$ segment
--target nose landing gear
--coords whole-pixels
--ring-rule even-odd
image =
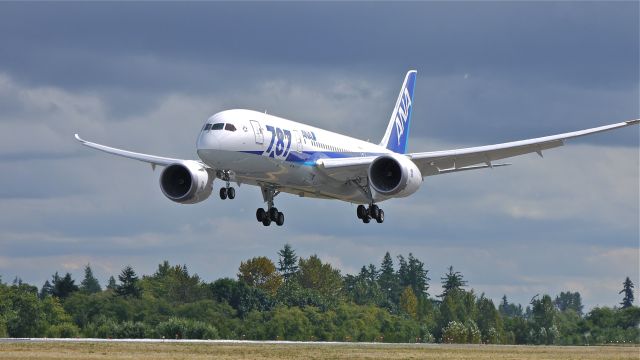
[[[220,189],[220,198],[223,200],[227,199],[233,200],[235,197],[235,189],[232,187],[224,187]]]
[[[357,217],[363,221],[363,223],[370,223],[371,219],[375,219],[377,223],[382,223],[384,220],[384,211],[374,204],[372,204],[367,208],[363,205],[358,205],[357,210]]]
[[[228,199],[233,200],[235,197],[236,193],[235,188],[234,188],[230,186],[231,174],[229,171],[219,171],[218,174],[219,177],[226,182],[226,183],[225,187],[221,188],[220,191],[219,195],[222,200]]]

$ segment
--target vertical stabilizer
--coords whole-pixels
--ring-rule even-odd
[[[380,145],[397,153],[405,154],[406,151],[410,127],[410,123],[413,105],[415,81],[416,83],[417,70],[409,70],[406,75],[397,100],[389,121],[386,131]]]

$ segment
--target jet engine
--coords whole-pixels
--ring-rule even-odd
[[[160,186],[162,191],[166,197],[175,202],[186,204],[191,204],[200,202],[208,198],[212,191],[212,187],[215,176],[201,164],[195,161],[183,161],[185,162],[175,163],[168,166],[162,171],[160,178]]]
[[[421,173],[417,166],[409,159],[403,155],[395,154],[387,154],[378,157],[369,166],[368,174],[371,187],[381,195],[391,197],[405,197],[412,194],[418,190],[423,180]]]

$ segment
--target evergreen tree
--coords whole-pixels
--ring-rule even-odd
[[[117,287],[117,285],[114,277],[112,276],[110,276],[108,280],[108,282],[106,288],[108,290],[115,291]]]
[[[501,315],[505,317],[524,317],[522,306],[520,304],[516,305],[507,301],[506,295],[504,295],[498,309]]]
[[[441,278],[443,290],[443,293],[439,296],[445,298],[449,292],[461,290],[461,288],[467,285],[467,282],[463,278],[462,274],[459,272],[454,272],[452,266],[449,266],[449,271],[445,276]]]
[[[582,316],[583,312],[583,306],[581,302],[581,296],[579,292],[575,292],[575,293],[567,291],[568,292],[562,292],[555,298],[554,303],[557,309],[562,312],[566,312],[568,310],[573,310],[578,316]]]
[[[428,296],[427,289],[428,291],[428,281],[430,280],[427,276],[428,270],[424,270],[424,263],[419,260],[409,253],[408,262],[408,285],[410,285],[416,296]]]
[[[427,272],[424,268],[424,264],[410,253],[406,260],[402,255],[398,256],[399,263],[398,278],[399,282],[402,287],[410,286],[416,296],[428,296],[427,291],[428,287],[427,283],[429,279],[427,276]]]
[[[99,292],[102,290],[98,281],[94,276],[91,268],[89,264],[85,265],[84,274],[85,272],[84,278],[81,283],[80,289],[82,292],[90,294]]]
[[[44,298],[47,296],[51,296],[53,293],[53,287],[49,281],[47,280],[46,280],[41,289],[39,296],[42,300]]]
[[[277,270],[281,273],[286,283],[298,270],[298,258],[293,250],[289,244],[285,244],[283,249],[278,252],[279,258],[278,265],[279,265]]]
[[[398,278],[396,274],[393,266],[393,262],[389,252],[386,252],[382,262],[380,266],[380,270],[378,276],[378,284],[382,292],[386,296],[387,300],[397,303],[399,294]]]
[[[63,299],[67,297],[73,292],[80,290],[76,284],[75,286],[75,280],[71,279],[71,274],[67,272],[63,278],[59,276],[57,271],[52,277],[52,285],[53,287],[52,294],[60,299]]]
[[[127,297],[141,297],[141,290],[138,283],[139,279],[131,266],[127,265],[122,271],[118,278],[120,282],[120,285],[117,285],[115,290],[117,295]]]
[[[623,283],[623,289],[618,293],[620,294],[624,294],[623,301],[619,304],[622,305],[623,310],[632,306],[634,300],[634,296],[633,291],[634,285],[628,276],[625,280]]]

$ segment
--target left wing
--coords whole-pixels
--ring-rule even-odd
[[[415,163],[420,170],[423,177],[447,173],[508,165],[509,164],[493,164],[494,161],[535,152],[542,156],[543,151],[564,145],[565,140],[633,125],[640,123],[640,118],[619,123],[583,130],[544,137],[505,143],[476,147],[432,152],[412,153],[405,155]],[[328,175],[339,180],[347,180],[359,177],[366,178],[369,165],[376,157],[370,156],[366,157],[331,159],[319,159],[316,164]]]

